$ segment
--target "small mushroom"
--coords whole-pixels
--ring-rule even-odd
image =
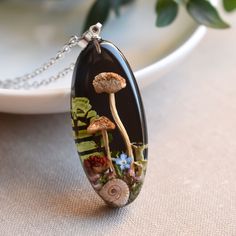
[[[97,93],[105,93],[109,94],[109,98],[110,108],[113,118],[119,129],[124,141],[126,145],[127,151],[128,156],[132,158],[133,160],[133,154],[130,140],[126,130],[120,118],[116,108],[115,95],[117,92],[126,87],[126,83],[125,79],[121,76],[115,73],[111,72],[104,72],[99,74],[98,74],[93,81],[93,85],[96,92]]]
[[[108,137],[107,130],[114,130],[115,128],[115,124],[106,117],[104,116],[102,116],[92,121],[88,127],[87,130],[88,133],[93,134],[99,132],[103,133],[102,134],[104,145],[106,151],[107,157],[110,162],[110,166],[112,167],[112,162],[110,150],[109,145],[109,141]]]
[[[111,72],[104,72],[99,74],[98,74],[93,81],[93,85],[96,92],[97,93],[109,93],[107,94],[115,93],[126,87],[126,83],[125,79],[121,76],[115,73]]]

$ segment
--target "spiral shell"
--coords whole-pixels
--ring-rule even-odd
[[[121,207],[125,205],[128,201],[130,193],[128,185],[122,180],[120,179],[113,179],[109,181],[108,181],[99,192],[99,194],[103,199],[105,201],[115,207]]]

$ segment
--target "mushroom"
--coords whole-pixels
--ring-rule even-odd
[[[126,87],[126,83],[125,79],[121,76],[115,73],[111,72],[104,72],[99,74],[98,74],[93,81],[93,86],[97,94],[98,93],[105,93],[109,94],[109,98],[110,108],[113,118],[119,129],[125,143],[127,150],[127,155],[133,159],[133,155],[131,143],[129,137],[125,128],[120,118],[116,108],[115,95],[117,92]]]
[[[110,162],[110,165],[113,169],[112,165],[111,152],[110,154],[109,141],[107,131],[108,130],[114,130],[115,128],[115,124],[106,117],[104,116],[102,116],[98,118],[93,120],[88,127],[87,130],[88,133],[93,134],[99,132],[103,133],[102,134],[104,145],[106,151],[107,157]]]

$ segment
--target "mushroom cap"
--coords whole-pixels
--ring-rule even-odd
[[[87,129],[87,132],[91,134],[95,133],[99,131],[106,130],[111,130],[115,129],[115,124],[106,117],[104,116],[102,116],[98,118],[93,120],[90,124]]]
[[[126,87],[126,81],[123,77],[118,74],[111,72],[105,72],[98,74],[93,81],[93,85],[96,92],[97,93],[115,93]]]

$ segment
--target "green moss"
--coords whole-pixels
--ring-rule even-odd
[[[136,199],[136,198],[139,194],[141,190],[143,183],[144,182],[138,182],[140,183],[135,183],[131,188],[130,196],[129,198],[129,202],[131,202]]]

